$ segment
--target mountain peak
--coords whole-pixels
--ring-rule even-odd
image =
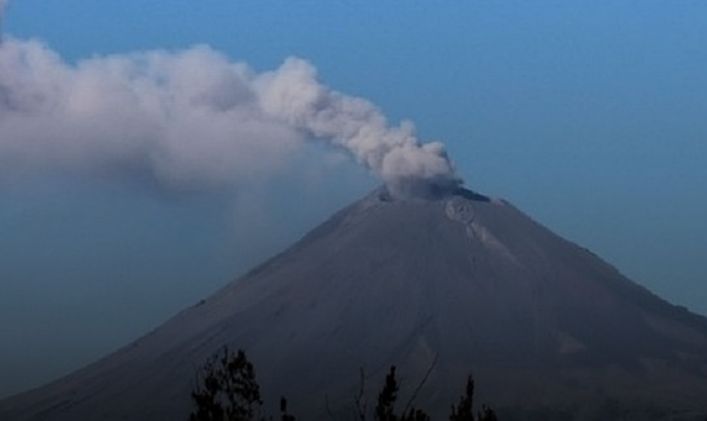
[[[438,175],[439,176],[423,177],[417,176],[397,177],[393,180],[389,180],[384,188],[390,196],[401,199],[435,200],[454,194],[458,191],[463,189],[463,183],[460,178],[452,177],[448,174]]]
[[[416,201],[437,201],[447,199],[455,196],[477,201],[489,201],[490,198],[457,184],[443,186],[434,184],[430,184],[414,189],[409,189],[404,193],[389,186],[382,186],[372,192],[369,196],[378,196],[380,200],[391,201],[399,200]]]

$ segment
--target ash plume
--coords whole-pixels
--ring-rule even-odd
[[[394,195],[424,195],[457,187],[461,183],[441,143],[422,143],[416,138],[413,125],[409,121],[392,127],[378,108],[368,101],[337,92],[319,82],[314,66],[299,58],[288,58],[277,70],[255,73],[247,64],[230,61],[224,54],[202,45],[179,51],[152,51],[92,58],[69,64],[42,42],[5,37],[0,47],[0,178],[41,171],[56,171],[92,175],[128,176],[147,175],[167,189],[200,189],[206,186],[237,186],[256,177],[265,177],[283,169],[295,152],[314,139],[342,149],[384,181]]]

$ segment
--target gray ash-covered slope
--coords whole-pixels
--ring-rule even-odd
[[[707,410],[707,320],[662,300],[626,278],[590,252],[555,235],[506,202],[487,198],[464,190],[433,200],[395,200],[381,189],[336,214],[289,249],[127,347],[55,383],[0,402],[0,420],[140,420],[161,421],[185,419],[191,408],[190,393],[198,366],[223,345],[245,349],[255,365],[264,396],[273,411],[280,394],[289,397],[290,409],[303,419],[328,419],[326,401],[336,419],[350,419],[354,396],[359,386],[359,367],[364,367],[368,377],[369,409],[373,407],[376,392],[389,365],[396,364],[402,385],[401,400],[405,401],[431,366],[431,373],[415,403],[443,420],[463,389],[465,377],[471,370],[477,379],[479,400],[489,403],[508,419],[669,419],[703,419]]]

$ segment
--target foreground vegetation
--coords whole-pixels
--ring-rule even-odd
[[[274,417],[264,415],[260,389],[256,379],[254,367],[243,350],[232,351],[225,347],[222,351],[210,357],[198,373],[197,384],[191,394],[194,409],[189,417],[189,421],[271,421]],[[393,365],[387,374],[377,399],[373,414],[373,421],[431,421],[430,417],[424,410],[411,406],[424,381],[420,384],[412,398],[402,410],[396,408],[399,387],[396,377],[396,369]],[[491,408],[484,406],[475,415],[473,408],[474,381],[472,376],[468,376],[465,389],[457,404],[452,406],[448,421],[497,421],[496,415]],[[353,409],[358,421],[366,421],[370,415],[363,403],[363,382],[361,390],[354,400]],[[296,421],[296,417],[288,412],[286,398],[280,397],[280,421]]]

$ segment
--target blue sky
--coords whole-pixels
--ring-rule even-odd
[[[277,69],[288,56],[302,57],[317,69],[319,81],[335,90],[376,103],[393,125],[404,119],[413,121],[422,141],[442,140],[469,188],[509,200],[544,225],[597,253],[631,278],[673,302],[707,315],[707,223],[706,168],[707,110],[707,3],[700,1],[480,1],[410,2],[177,0],[154,2],[12,0],[5,11],[3,30],[7,39],[40,39],[70,65],[88,58],[153,50],[179,51],[202,43],[258,73]],[[287,163],[266,177],[254,177],[228,191],[172,192],[141,179],[48,171],[14,174],[0,181],[0,333],[3,345],[0,352],[1,396],[30,387],[78,367],[135,338],[284,247],[339,208],[361,196],[379,183],[369,172],[322,144],[287,155]]]

